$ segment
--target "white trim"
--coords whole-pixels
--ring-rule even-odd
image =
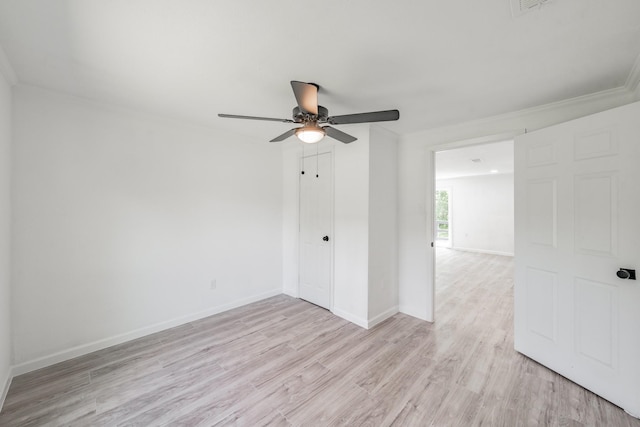
[[[399,308],[399,313],[405,314],[418,319],[433,323],[433,320],[428,319],[425,313],[423,312],[421,313],[413,307],[408,306],[404,305],[400,305]]]
[[[331,311],[335,315],[344,319],[363,328],[368,329],[368,321],[365,319],[343,310],[334,307]]]
[[[436,153],[431,149],[427,149],[426,157],[427,165],[427,171],[431,171],[425,175],[428,185],[426,186],[427,194],[423,195],[427,198],[425,205],[428,209],[426,214],[427,226],[427,240],[428,244],[427,251],[429,255],[426,262],[430,263],[429,268],[431,272],[430,284],[426,284],[430,292],[429,299],[427,302],[427,311],[424,319],[434,323],[436,319],[436,250],[435,246],[436,236],[434,224],[435,224],[435,194],[437,182],[436,177]]]
[[[629,91],[623,86],[619,87],[590,94],[574,97],[546,104],[499,115],[464,123],[465,125],[470,124],[474,124],[475,122],[482,123],[489,121],[500,121],[510,119],[518,118],[529,115],[534,115],[547,112],[552,112],[558,109],[567,108],[573,108],[583,104],[597,103],[603,100],[610,99],[616,99],[622,96],[629,95]]]
[[[458,132],[461,128],[472,129],[496,123],[499,127],[502,122],[526,122],[528,118],[552,114],[564,110],[579,110],[582,105],[598,105],[598,110],[570,118],[572,119],[602,111],[601,104],[610,103],[616,104],[603,109],[608,109],[623,105],[632,101],[633,95],[627,88],[621,86],[616,88],[562,100],[551,103],[520,110],[473,120],[446,124],[441,126],[418,130],[403,135],[403,140],[409,140],[415,138],[420,141],[426,135],[440,134],[445,135]],[[468,138],[458,136],[451,139],[442,144],[431,146],[436,151],[447,148],[457,148],[457,146],[448,144],[466,141]],[[465,145],[481,144],[484,137],[470,139],[469,142],[478,139],[478,142],[469,143]],[[546,123],[542,127],[548,126],[556,123]],[[509,131],[505,134],[513,133]]]
[[[9,367],[6,377],[6,380],[1,383],[0,384],[4,384],[2,394],[0,394],[0,412],[2,409],[9,390],[12,380],[14,376],[12,367]]]
[[[12,372],[13,376],[24,374],[42,368],[112,346],[123,343],[155,333],[191,322],[258,301],[278,295],[282,294],[282,289],[275,289],[259,294],[238,300],[195,313],[183,316],[142,328],[68,349],[13,366]]]
[[[392,317],[399,312],[398,307],[399,306],[394,306],[380,314],[371,319],[367,322],[367,329],[370,329],[379,324]]]
[[[18,82],[17,76],[7,57],[5,51],[0,44],[0,74],[2,74],[11,86],[16,85]]]
[[[454,250],[466,252],[470,252],[488,254],[495,255],[508,256],[513,257],[514,253],[498,251],[489,250],[472,248],[453,247],[450,249]]]
[[[463,148],[476,145],[481,145],[509,141],[513,141],[515,137],[526,133],[526,129],[517,129],[508,131],[498,134],[494,134],[448,142],[436,145],[428,146],[429,149],[435,152],[446,151],[458,148]]]
[[[282,293],[286,295],[290,296],[294,298],[299,298],[299,296],[298,289],[284,288],[283,289]]]

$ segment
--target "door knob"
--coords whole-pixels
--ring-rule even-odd
[[[634,269],[632,269],[620,268],[616,273],[617,277],[621,279],[637,280],[636,279],[636,274]]]
[[[330,241],[329,240],[329,237],[327,236],[325,236],[321,239],[326,242]]]

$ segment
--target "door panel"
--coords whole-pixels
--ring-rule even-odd
[[[557,243],[557,212],[556,208],[557,190],[557,184],[556,179],[552,179],[532,180],[528,182],[527,201],[527,224],[528,238],[531,243],[555,248]]]
[[[515,346],[518,351],[534,359],[636,415],[640,415],[640,286],[638,281],[620,279],[615,275],[619,268],[636,268],[640,266],[640,151],[640,104],[636,103],[516,137],[515,145],[516,279],[514,290],[515,308]]]
[[[617,229],[618,223],[617,208],[618,204],[617,195],[617,174],[612,172],[575,176],[575,250],[581,253],[602,256],[615,256],[617,252]]]
[[[575,294],[576,318],[576,352],[582,356],[588,358],[602,366],[610,369],[615,373],[617,356],[617,336],[618,310],[617,297],[619,293],[615,286],[586,279],[576,278]]]
[[[555,343],[557,339],[557,273],[550,272],[530,267],[527,270],[526,294],[527,308],[527,328],[530,333],[534,333],[545,339]]]
[[[324,153],[317,156],[306,157],[302,159],[302,169],[305,173],[300,175],[300,259],[299,294],[301,298],[327,309],[331,309],[332,265],[332,214],[333,210],[331,153]]]

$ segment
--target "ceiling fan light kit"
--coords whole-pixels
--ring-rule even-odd
[[[311,144],[316,143],[323,139],[327,132],[322,128],[316,125],[314,126],[305,126],[301,128],[297,128],[295,132],[296,137],[302,142]]]
[[[217,114],[222,118],[232,118],[302,124],[302,127],[292,129],[274,138],[269,142],[280,142],[294,135],[302,142],[311,144],[319,142],[326,136],[330,137],[346,144],[358,139],[330,126],[319,126],[323,124],[338,125],[399,120],[399,110],[391,110],[335,116],[329,116],[328,109],[319,105],[317,99],[319,88],[318,84],[290,81],[298,105],[293,110],[292,119],[283,119],[253,116],[248,116],[225,114]]]

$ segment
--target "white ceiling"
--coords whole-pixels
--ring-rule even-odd
[[[513,140],[471,146],[439,152],[436,153],[436,178],[437,180],[471,176],[498,174],[513,173],[514,169],[514,161]]]
[[[295,102],[288,82],[293,79],[321,84],[320,101],[333,115],[398,108],[402,119],[384,126],[400,134],[504,113],[624,86],[640,53],[640,0],[556,0],[516,18],[512,17],[509,0],[457,1],[398,0],[326,0],[322,2],[224,0],[0,0],[0,42],[20,82],[243,133],[267,140],[288,129],[287,124],[220,119],[217,112],[287,118]]]

